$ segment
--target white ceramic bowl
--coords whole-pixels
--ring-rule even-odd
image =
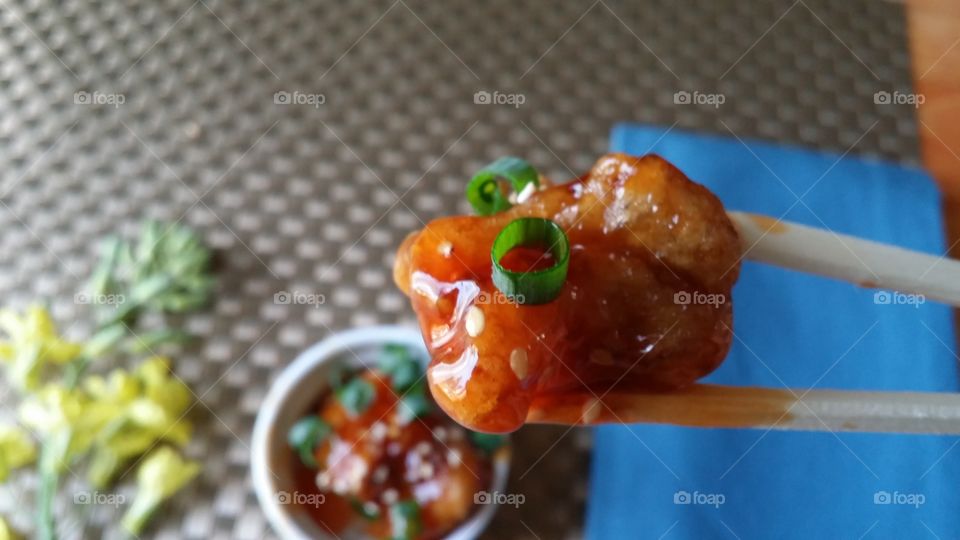
[[[294,423],[312,410],[321,395],[327,391],[330,369],[339,362],[357,366],[372,366],[384,345],[393,343],[423,351],[423,358],[427,357],[421,335],[417,329],[397,326],[378,326],[355,329],[335,334],[303,351],[281,374],[271,388],[262,405],[254,427],[251,449],[251,464],[253,483],[260,505],[273,528],[284,540],[331,539],[335,538],[321,528],[299,504],[290,504],[290,495],[297,492],[294,475],[296,456],[287,445],[286,435]],[[488,524],[497,506],[488,504],[482,506],[467,520],[446,536],[446,540],[468,540],[476,538]],[[499,453],[500,458],[495,460],[490,492],[504,492],[509,470],[508,453]],[[349,534],[339,536],[344,540],[364,537],[357,533]]]

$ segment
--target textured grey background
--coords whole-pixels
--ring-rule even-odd
[[[247,447],[254,416],[269,383],[300,349],[338,329],[379,322],[412,321],[411,313],[390,280],[392,252],[406,233],[435,216],[465,209],[463,184],[480,164],[507,153],[526,156],[548,174],[561,179],[584,169],[606,148],[609,129],[617,121],[632,120],[745,137],[757,137],[917,163],[913,109],[874,104],[873,93],[911,87],[902,6],[874,0],[661,1],[521,3],[509,1],[242,2],[170,0],[133,4],[90,0],[0,0],[0,301],[18,306],[38,297],[48,299],[60,321],[77,320],[87,311],[72,300],[95,257],[95,240],[114,232],[132,233],[146,216],[182,222],[198,229],[218,252],[220,283],[217,304],[186,322],[203,340],[177,358],[177,372],[191,384],[201,402],[192,412],[198,432],[188,454],[206,462],[205,474],[168,507],[146,537],[203,539],[271,537],[249,485]],[[527,496],[521,509],[500,508],[490,538],[565,538],[581,534],[590,438],[583,432],[538,428],[519,433],[512,489]],[[66,536],[97,538],[116,513],[100,508],[88,519],[65,496],[60,507]],[[26,528],[34,481],[28,477],[0,489],[0,512]],[[319,307],[275,305],[272,296],[281,290],[326,296]],[[723,106],[674,105],[674,92],[723,93]],[[523,94],[521,107],[474,104],[478,90]],[[325,95],[320,107],[274,104],[275,91]],[[75,103],[75,92],[121,94],[126,102],[117,107]],[[82,319],[69,333],[83,336]]]

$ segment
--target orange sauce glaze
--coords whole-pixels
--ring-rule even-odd
[[[739,274],[740,247],[737,233],[718,198],[657,155],[636,158],[618,153],[601,157],[588,174],[569,182],[540,190],[523,203],[494,216],[454,216],[434,220],[421,231],[411,234],[400,247],[394,270],[395,282],[410,298],[432,358],[427,374],[433,396],[446,412],[463,425],[479,431],[507,432],[520,428],[536,398],[590,390],[601,394],[611,388],[666,389],[686,387],[715,369],[725,357],[732,339],[731,289]],[[504,298],[492,284],[490,251],[494,238],[507,223],[525,215],[551,219],[565,229],[572,247],[567,280],[558,298],[543,305],[518,305]],[[516,263],[530,260],[528,254],[518,256]]]

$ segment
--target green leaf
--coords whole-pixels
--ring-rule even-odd
[[[416,501],[410,500],[398,502],[392,505],[389,510],[389,514],[391,529],[391,540],[413,540],[419,535],[422,528],[420,512],[420,508]]]
[[[371,384],[362,378],[355,377],[339,388],[336,392],[336,397],[343,407],[353,416],[359,416],[365,412],[372,402],[375,396],[375,390]]]
[[[301,418],[289,431],[287,440],[289,445],[296,450],[302,462],[307,466],[314,469],[318,467],[314,454],[318,445],[329,436],[332,430],[329,425],[316,415]]]

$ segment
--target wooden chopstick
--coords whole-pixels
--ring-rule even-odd
[[[538,397],[531,408],[526,422],[571,425],[592,425],[612,423],[655,423],[697,427],[744,428],[814,431],[839,431],[960,435],[960,393],[816,390],[800,390],[696,384],[688,388],[669,392],[610,392],[599,397],[591,392]],[[898,247],[749,213],[727,212],[740,234],[745,258],[786,268],[835,278],[869,288],[889,290],[915,296],[905,301],[933,300],[960,307],[960,261],[912,251]],[[881,303],[894,301],[888,294],[877,299]]]
[[[916,297],[904,301],[932,300],[960,307],[960,261],[939,256],[916,252],[894,246],[753,214],[738,212],[727,212],[740,234],[745,258],[791,269],[835,278],[869,288],[897,291]],[[890,300],[888,296],[881,296],[879,301]]]
[[[934,434],[960,435],[960,394],[942,393],[816,390],[810,391],[698,384],[686,389],[665,393],[607,393],[600,398],[586,391],[579,394],[537,398],[527,418],[527,423],[578,425],[652,423],[699,427],[746,428],[811,431]]]

